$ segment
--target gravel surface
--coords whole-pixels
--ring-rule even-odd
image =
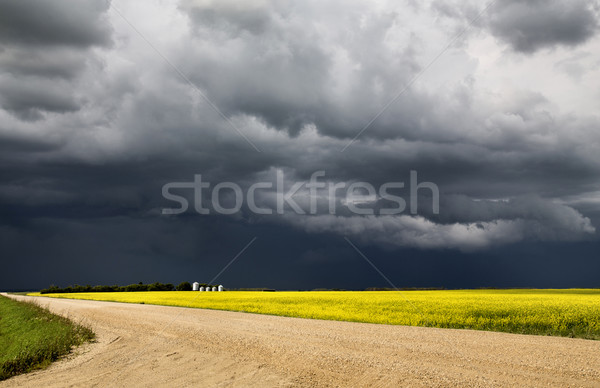
[[[330,387],[509,386],[600,387],[600,341],[448,329],[441,329],[313,320],[198,309],[91,301],[11,296],[16,299],[34,299],[51,310],[93,327],[97,335],[97,343],[82,346],[71,356],[52,365],[46,369],[15,377],[0,383],[0,387],[131,386],[273,387],[277,386]]]

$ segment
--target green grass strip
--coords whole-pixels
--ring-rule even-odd
[[[94,334],[90,329],[75,323],[64,317],[53,314],[48,310],[33,303],[16,301],[0,295],[0,381],[15,375],[28,372],[32,370],[45,367],[62,356],[70,352],[73,347],[94,339]]]

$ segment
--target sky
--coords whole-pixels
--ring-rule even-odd
[[[228,287],[264,287],[287,289],[393,287],[600,287],[600,2],[579,0],[418,1],[269,1],[195,0],[138,2],[119,0],[0,1],[0,252],[2,289],[37,289],[51,285],[195,281],[221,283]]]

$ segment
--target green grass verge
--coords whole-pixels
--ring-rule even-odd
[[[73,323],[69,319],[53,314],[49,311],[33,303],[16,301],[0,295],[0,381],[22,373],[47,366],[53,361],[70,352],[73,347],[94,339],[94,334],[90,329],[78,324]]]

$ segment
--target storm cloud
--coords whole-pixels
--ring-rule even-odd
[[[111,41],[111,31],[105,15],[110,3],[105,1],[85,0],[87,1],[59,0],[50,3],[31,0],[7,0],[0,5],[0,41],[4,43],[10,43],[41,46],[65,45],[69,46],[84,47],[95,45],[109,45]]]
[[[585,42],[598,32],[597,3],[583,0],[565,2],[561,1],[547,1],[537,0],[522,2],[524,1],[501,1],[492,9],[489,23],[492,34],[499,39],[506,42],[516,51],[524,53],[532,53],[545,48],[553,48],[557,46],[576,46]]]
[[[404,246],[422,248],[456,248],[467,251],[477,250],[525,240],[536,241],[573,241],[591,239],[595,231],[590,220],[568,206],[551,203],[532,197],[530,198],[518,198],[506,201],[480,201],[462,200],[464,208],[455,201],[450,201],[443,206],[448,211],[444,218],[451,219],[462,219],[462,222],[437,223],[420,216],[381,216],[345,217],[330,215],[311,217],[294,217],[288,221],[312,233],[333,232],[352,237],[365,243],[373,241],[394,246]]]
[[[172,4],[149,2],[142,7],[119,1],[89,1],[7,1],[0,4],[0,189],[2,257],[39,263],[45,254],[60,259],[61,265],[79,264],[60,281],[78,282],[83,273],[90,282],[108,281],[120,261],[126,263],[118,281],[137,281],[135,267],[147,260],[152,263],[142,277],[149,279],[163,272],[175,277],[193,270],[218,272],[217,265],[257,235],[262,242],[251,254],[257,268],[241,267],[263,280],[258,268],[275,268],[282,280],[296,272],[310,279],[318,262],[334,274],[353,253],[343,236],[392,262],[401,251],[417,260],[503,260],[536,249],[553,251],[552,243],[583,254],[581,261],[590,264],[598,243],[600,154],[600,117],[597,112],[600,75],[594,54],[600,49],[596,2],[499,1],[473,21],[484,6],[474,3],[414,3],[346,1],[288,3],[280,1],[183,1]],[[161,195],[164,184],[193,181],[196,174],[211,184],[202,200],[210,202],[211,189],[220,182],[235,182],[245,193],[257,182],[276,182],[277,171],[285,172],[284,188],[309,180],[314,171],[324,171],[322,182],[367,182],[377,188],[390,181],[407,184],[396,193],[409,203],[411,170],[418,172],[419,182],[435,182],[440,192],[440,213],[432,212],[430,192],[420,190],[417,213],[360,216],[344,209],[344,193],[321,193],[317,214],[303,215],[286,205],[284,214],[256,215],[245,204],[236,215],[200,215],[192,210],[177,216],[164,216],[160,210],[175,205]],[[275,206],[276,190],[262,189],[255,198],[260,206]],[[102,276],[90,276],[78,260],[90,251],[87,261]],[[305,206],[310,196],[303,190],[294,198]],[[192,189],[177,191],[190,202],[195,200]],[[325,204],[340,203],[339,211],[332,215]],[[377,194],[370,205],[380,208],[383,199]],[[223,192],[222,203],[231,205],[230,193]],[[51,281],[40,274],[35,284]],[[468,30],[448,46],[457,32]],[[354,277],[349,271],[337,279]]]
[[[82,73],[90,62],[95,62],[94,54],[89,51],[93,47],[109,47],[112,43],[112,30],[106,16],[109,2],[91,0],[78,2],[69,0],[52,2],[22,1],[8,0],[0,4],[0,95],[0,103],[5,110],[24,120],[41,120],[45,112],[62,113],[77,111],[82,105],[76,89],[81,86],[69,83]]]

